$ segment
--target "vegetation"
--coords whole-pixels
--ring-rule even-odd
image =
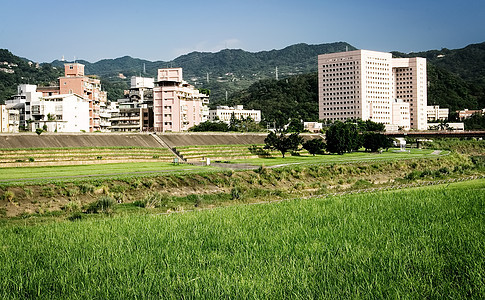
[[[308,151],[308,152],[314,156],[316,155],[314,154],[323,154],[324,151],[326,147],[326,145],[322,138],[317,138],[315,139],[310,139],[306,141],[302,144],[303,148]]]
[[[284,159],[286,153],[289,151],[293,151],[295,152],[299,151],[299,147],[303,142],[303,138],[297,133],[293,133],[287,136],[283,133],[277,134],[274,132],[270,132],[264,141],[266,149],[272,149],[280,151]]]
[[[326,147],[328,152],[332,153],[336,153],[341,155],[346,152],[350,152],[358,150],[361,146],[361,142],[357,128],[353,123],[348,122],[344,123],[338,121],[333,124],[329,128],[326,132]]]
[[[230,207],[221,209],[166,215],[132,215],[113,218],[86,218],[73,215],[72,222],[58,222],[34,226],[12,225],[0,227],[0,297],[14,299],[37,298],[134,298],[138,297],[175,299],[184,298],[331,298],[485,298],[483,250],[484,245],[483,194],[484,180],[470,183],[397,191],[289,201],[275,204]]]

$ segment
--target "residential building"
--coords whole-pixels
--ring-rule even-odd
[[[75,94],[61,94],[41,98],[31,103],[32,125],[31,131],[35,131],[38,127],[42,129],[46,126],[48,132],[73,132],[90,131],[90,103],[88,99]]]
[[[431,106],[427,106],[427,120],[430,121],[440,120],[444,120],[448,119],[449,113],[449,109],[447,108],[440,108],[439,105],[435,105]]]
[[[7,104],[3,105],[0,105],[0,132],[5,133],[15,133],[19,131],[20,116],[19,111],[19,110],[11,108],[16,104],[11,104],[5,105]]]
[[[422,58],[393,58],[391,53],[363,50],[318,55],[319,102],[319,119],[332,121],[354,119],[370,120],[388,125],[397,125],[398,121],[393,120],[393,104],[396,99],[409,104],[410,129],[426,130],[426,109],[427,103],[426,60]]]
[[[234,107],[222,106],[218,106],[213,110],[209,110],[209,120],[214,121],[219,120],[229,124],[231,118],[233,114],[236,119],[244,119],[251,118],[258,124],[261,120],[261,110],[245,110],[242,105],[237,105]]]
[[[467,119],[468,118],[475,114],[482,115],[484,115],[485,113],[485,107],[484,109],[478,110],[473,110],[463,109],[465,110],[456,111],[458,114],[458,118],[461,120]]]
[[[129,90],[125,90],[125,98],[117,100],[117,111],[113,113],[110,120],[111,124],[110,131],[153,131],[153,98],[154,78],[134,77],[131,77],[131,85]]]
[[[59,94],[76,94],[88,100],[89,104],[89,132],[97,131],[101,131],[101,121],[100,112],[101,106],[104,106],[107,101],[107,97],[106,92],[102,91],[100,80],[92,76],[85,76],[84,71],[84,65],[77,63],[67,63],[65,66],[65,76],[59,78]]]
[[[17,95],[12,96],[12,97],[4,102],[8,105],[12,104],[11,109],[15,109],[19,111],[19,128],[29,130],[30,120],[32,119],[31,110],[31,103],[38,100],[42,97],[42,93],[36,91],[37,87],[36,85],[22,84],[18,86],[17,91]]]
[[[153,92],[154,130],[158,132],[163,132],[170,131],[175,132],[186,131],[191,127],[198,124],[202,121],[204,108],[204,100],[208,97],[202,94],[190,84],[183,80],[182,73],[182,68],[169,68],[167,69],[159,69]]]

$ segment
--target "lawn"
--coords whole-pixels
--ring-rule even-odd
[[[11,299],[40,298],[79,299],[161,298],[170,299],[268,298],[272,299],[399,298],[411,299],[422,298],[468,298],[485,299],[485,261],[483,255],[485,247],[485,197],[485,179],[471,182],[399,191],[286,201],[272,204],[244,205],[167,215],[136,215],[90,219],[30,226],[8,225],[0,227],[0,298]]]
[[[440,156],[432,153],[435,150],[423,149],[411,149],[410,152],[401,152],[396,149],[390,149],[389,151],[385,151],[381,153],[371,153],[362,151],[343,154],[343,155],[332,154],[318,155],[313,156],[309,155],[292,156],[288,154],[283,159],[281,156],[275,157],[231,160],[231,163],[247,163],[257,165],[271,166],[285,164],[320,164],[343,163],[348,163],[364,161],[380,161],[400,159],[407,159],[428,157],[432,158]],[[449,154],[449,151],[442,151],[440,155],[444,155]]]

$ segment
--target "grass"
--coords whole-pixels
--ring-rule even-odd
[[[106,217],[31,226],[0,226],[0,297],[9,299],[40,298],[78,299],[83,298],[115,299],[124,298],[208,299],[221,298],[269,298],[273,299],[328,298],[362,298],[366,299],[385,298],[468,298],[483,299],[485,295],[485,263],[482,252],[485,246],[484,180],[429,188],[291,201],[262,205],[238,206],[179,214]]]
[[[379,154],[377,153],[359,152],[347,153],[343,155],[330,154],[314,156],[310,155],[292,156],[288,155],[284,158],[280,156],[276,157],[233,160],[230,161],[236,163],[247,163],[255,165],[260,165],[271,166],[283,164],[322,164],[343,163],[373,161],[380,161],[400,159],[407,159],[429,157],[438,157],[438,155],[431,154],[434,150],[411,149],[410,152],[397,152],[396,149],[390,149],[389,151],[385,151]],[[449,151],[444,151],[439,155],[444,155],[449,154]]]
[[[45,166],[33,167],[11,168],[0,168],[0,181],[32,179],[42,179],[46,178],[53,179],[60,179],[68,177],[95,176],[101,177],[126,174],[143,173],[151,173],[190,170],[199,170],[204,168],[199,166],[187,165],[176,165],[164,162],[138,162],[134,163],[116,163],[106,164],[84,165],[58,166]]]

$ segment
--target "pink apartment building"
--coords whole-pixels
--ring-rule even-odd
[[[39,87],[37,88],[37,92],[41,92],[43,97],[65,94],[75,94],[81,96],[89,101],[89,131],[91,132],[101,130],[100,119],[100,106],[106,106],[107,98],[106,92],[101,90],[101,85],[100,80],[90,77],[84,75],[84,65],[77,63],[68,63],[64,65],[65,69],[65,76],[59,78],[59,86]]]
[[[198,90],[183,80],[182,73],[182,68],[169,68],[167,69],[159,69],[153,92],[154,129],[156,132],[175,132],[186,131],[191,127],[200,123],[202,119],[203,111],[203,99],[207,99],[205,95],[200,94]]]
[[[60,94],[77,94],[89,100],[89,128],[90,132],[96,131],[101,129],[100,120],[100,107],[106,105],[107,100],[107,96],[106,92],[101,90],[101,85],[100,80],[90,77],[84,75],[84,65],[77,63],[69,63],[65,65],[65,76],[59,78],[59,88]]]

